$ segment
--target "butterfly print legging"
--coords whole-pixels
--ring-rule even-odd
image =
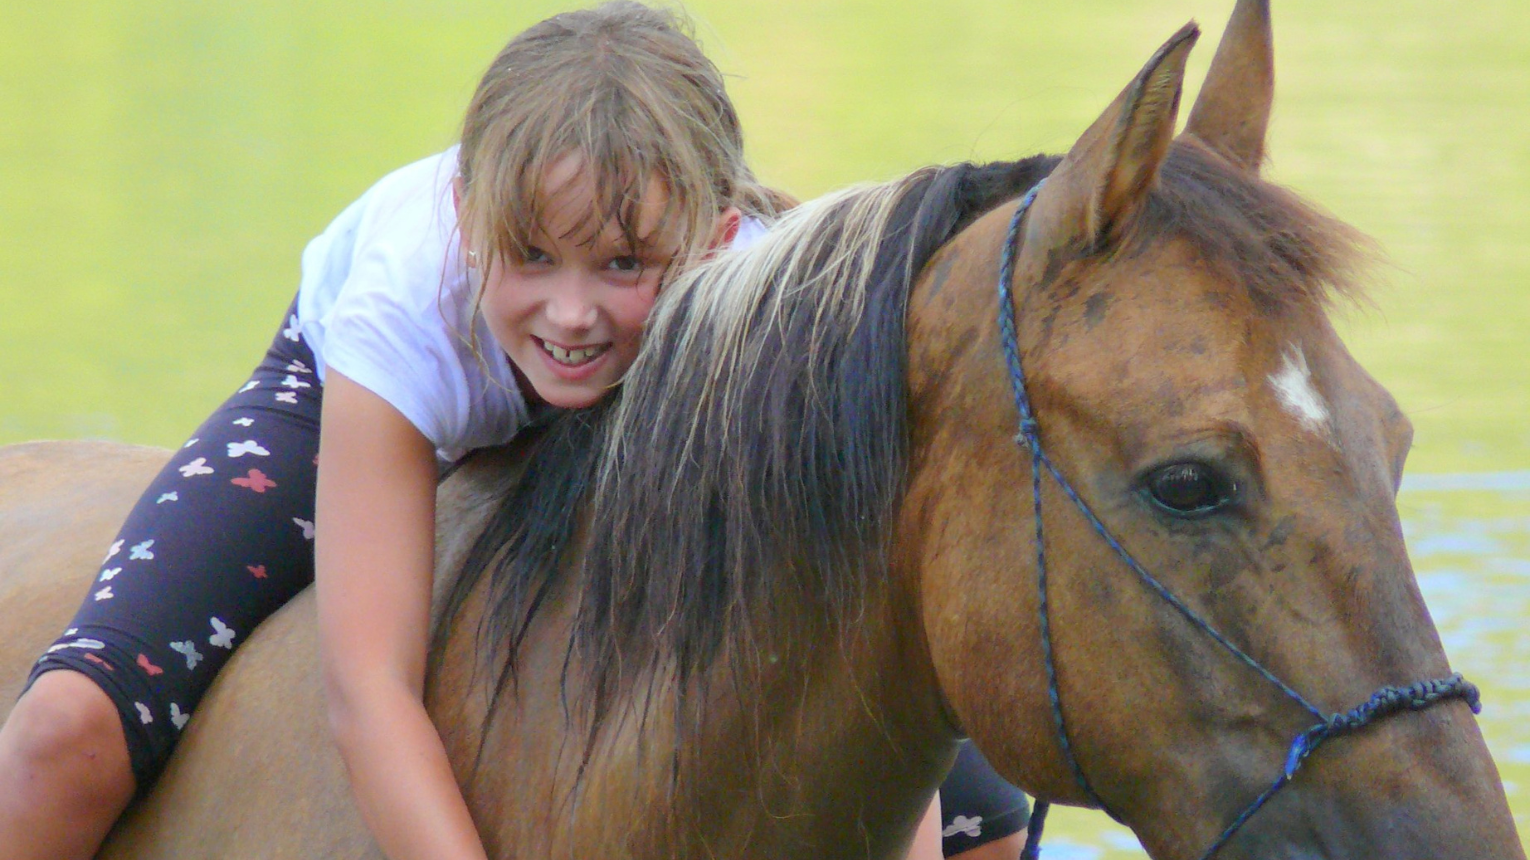
[[[1025,794],[997,774],[969,740],[963,742],[957,758],[940,789],[942,852],[945,857],[952,857],[1022,831],[1028,825],[1029,805]]]
[[[321,396],[313,355],[298,333],[291,311],[253,376],[203,423],[148,487],[111,544],[74,620],[34,667],[29,682],[45,671],[66,668],[86,674],[108,693],[120,711],[139,795],[151,788],[172,751],[179,734],[220,668],[256,625],[313,581],[313,518]]]

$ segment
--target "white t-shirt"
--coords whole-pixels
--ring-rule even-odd
[[[321,382],[331,366],[394,406],[436,447],[442,460],[455,461],[471,449],[508,442],[527,422],[530,414],[509,362],[480,315],[472,314],[473,289],[460,247],[452,189],[457,160],[456,147],[386,175],[345,210],[304,249],[296,316],[302,336],[316,357]],[[732,247],[750,245],[766,231],[760,222],[746,218]]]

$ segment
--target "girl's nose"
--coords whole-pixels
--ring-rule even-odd
[[[581,277],[570,278],[559,284],[547,301],[545,309],[549,322],[561,328],[572,330],[584,330],[594,327],[597,317],[597,308],[593,298],[593,291]]]

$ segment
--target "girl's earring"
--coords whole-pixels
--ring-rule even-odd
[[[476,250],[468,250],[466,253],[467,261],[470,268],[477,268],[478,264],[478,254]]]

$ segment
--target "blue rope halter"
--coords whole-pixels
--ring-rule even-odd
[[[1074,754],[1061,701],[1056,670],[1050,620],[1041,487],[1043,470],[1049,473],[1089,523],[1144,584],[1227,651],[1309,712],[1317,721],[1298,735],[1290,747],[1282,772],[1269,787],[1244,808],[1201,855],[1201,860],[1212,858],[1254,814],[1292,778],[1312,752],[1327,739],[1354,732],[1383,717],[1404,710],[1421,710],[1451,699],[1463,699],[1475,713],[1480,713],[1479,690],[1457,673],[1446,678],[1424,681],[1405,687],[1384,686],[1362,704],[1347,712],[1328,715],[1224,637],[1152,576],[1115,538],[1042,450],[1038,423],[1028,400],[1015,327],[1012,284],[1022,222],[1045,179],[1024,195],[1012,218],[1002,256],[998,285],[1000,333],[1020,424],[1014,441],[1030,451],[1039,596],[1039,620],[1049,699],[1060,746],[1081,791],[1095,805],[1119,819],[1093,789]],[[1027,841],[1020,860],[1037,860],[1050,801],[1037,798],[1029,821]]]

